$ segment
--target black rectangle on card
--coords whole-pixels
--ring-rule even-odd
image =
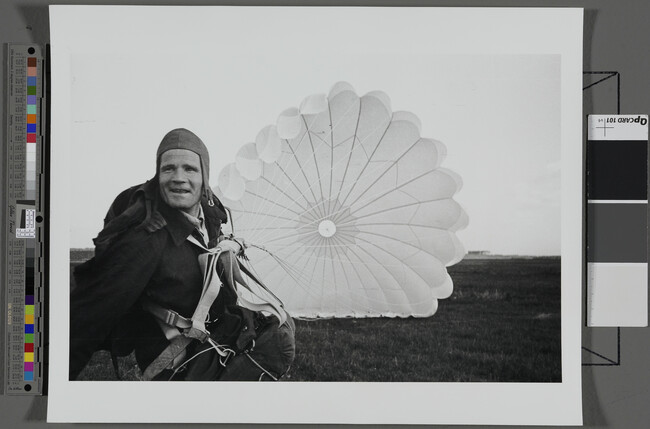
[[[648,157],[647,141],[625,141],[589,140],[587,147],[587,199],[592,200],[647,200],[647,183]]]
[[[633,263],[648,261],[647,242],[647,204],[604,204],[588,204],[587,215],[587,262],[610,262]]]

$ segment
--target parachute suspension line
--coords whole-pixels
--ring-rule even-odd
[[[261,277],[252,264],[248,259],[245,263],[245,264],[248,269],[255,277],[255,283],[258,283],[258,287],[259,286],[267,293],[276,300],[282,304],[282,300],[278,297],[262,282]]]
[[[321,200],[325,200],[324,195],[322,180],[318,163],[316,156],[316,152],[306,120],[304,116],[305,115],[301,115],[304,124],[307,129],[307,133],[309,138],[309,142],[311,146],[313,159],[314,161],[314,166],[316,171],[316,175],[318,178],[319,189],[320,189]]]
[[[285,167],[287,167],[292,159],[295,159],[299,167],[299,171],[303,173],[303,175],[308,182],[307,178],[301,165],[298,158],[292,148],[287,139],[283,139],[283,140],[292,152],[294,158],[289,158],[286,163]],[[305,200],[309,203],[309,199],[305,196],[300,188],[296,185],[294,181],[284,170],[277,161],[275,163],[282,171],[285,175],[298,191]],[[304,141],[306,135],[310,132],[308,127],[305,132],[302,136],[296,147],[297,149]],[[264,208],[265,208],[266,204],[260,204],[258,213],[262,213]],[[311,192],[312,196],[316,199],[315,195],[310,186],[308,190],[312,191]],[[274,180],[275,180],[278,170],[276,169],[274,176]],[[271,202],[271,200],[263,199],[265,203],[266,202]],[[313,121],[316,122],[316,116]],[[298,201],[291,199],[296,203]],[[297,173],[294,178],[298,176]]]
[[[286,261],[280,258],[273,253],[268,250],[263,246],[258,245],[254,244],[249,244],[249,247],[253,247],[263,251],[272,257],[278,264],[289,276],[296,284],[301,286],[304,291],[309,291],[309,288],[305,286],[307,280],[307,276],[294,267]],[[252,266],[252,264],[249,264],[255,273],[255,275],[259,277],[259,276]],[[274,294],[271,295],[275,296]]]
[[[249,248],[250,247],[256,248],[270,255],[295,283],[300,286],[307,294],[317,299],[319,295],[306,286],[309,282],[308,274],[295,267],[295,265],[278,256],[261,245],[259,245],[252,243],[248,243]],[[354,262],[347,256],[346,258],[349,262],[357,277],[362,278]],[[362,297],[366,303],[369,302],[384,302],[380,300],[362,296],[358,294],[354,294],[350,296],[358,295]],[[255,275],[259,277],[250,260],[247,264],[251,269]],[[339,246],[350,249],[350,245],[339,244]],[[354,309],[354,305],[343,305],[349,309]],[[359,283],[363,285],[363,288],[367,290],[367,286],[361,282]],[[361,247],[361,245],[356,244],[351,247]],[[385,291],[380,289],[384,296],[386,299]],[[348,274],[344,272],[346,279]],[[384,265],[377,262],[377,265]]]
[[[427,171],[389,191],[381,190],[374,194],[366,196],[364,201],[360,201],[361,195],[353,202],[361,206],[365,206],[425,176],[436,169]],[[347,210],[348,207],[342,203],[340,208],[329,213],[325,216],[321,216],[311,221],[293,229],[294,232],[315,225],[323,220],[330,218],[334,218]],[[256,239],[261,242],[265,242],[270,235],[286,226],[291,224],[292,221],[286,221],[274,228],[265,228],[265,231]],[[372,174],[379,173],[385,166],[380,163],[376,166],[369,169],[367,174]],[[340,188],[348,191],[346,199],[350,196],[357,182],[350,182],[347,186]],[[272,220],[278,220],[286,211],[297,213],[288,207],[284,207]],[[312,212],[318,206],[322,205],[325,201],[323,200],[309,209],[303,212],[302,215]],[[294,235],[290,234],[285,236],[277,237],[273,240],[281,239],[287,237],[291,237]],[[256,196],[260,199],[271,201],[266,198],[261,196]],[[383,171],[382,175],[389,171],[393,164],[389,168]],[[369,187],[363,191],[363,195],[368,191]],[[364,166],[364,171],[368,167],[369,163]]]
[[[267,370],[258,363],[249,353],[245,353],[244,355],[256,366],[264,373],[260,375],[260,379],[257,381],[261,381],[261,378],[262,380],[264,374],[265,374],[270,377],[274,381],[278,381],[278,378],[274,376]]]
[[[310,191],[315,200],[314,202],[315,204],[308,210],[304,213],[308,213],[317,209],[317,213],[321,220],[326,217],[320,212],[320,206],[325,202],[324,198],[321,202],[316,201],[316,197],[312,188],[318,183],[322,190],[322,187],[321,183],[322,179],[319,175],[319,179],[314,183],[309,184],[309,182],[305,174],[303,167],[298,160],[293,149],[289,144],[287,139],[283,139],[287,144],[292,152],[293,158],[288,158],[286,167],[292,159],[295,159],[297,163],[299,168],[299,172],[302,172],[305,179],[309,185],[307,189]],[[359,130],[355,128],[355,134],[351,137],[353,137],[352,145],[348,155],[350,155],[347,159],[348,165],[355,147],[355,142],[357,141],[356,134]],[[368,134],[365,138],[359,141],[359,146],[367,139],[373,135],[376,130],[380,129],[380,124],[378,124],[372,132]],[[309,127],[301,138],[296,148],[302,144],[307,133],[309,133]],[[350,188],[349,196],[352,190],[356,184],[356,181],[354,181],[344,188]],[[304,198],[306,198],[300,189],[298,189],[293,180],[285,173],[292,183],[298,190]],[[345,161],[347,160],[341,155],[341,159],[333,165],[337,165]],[[257,205],[259,208],[258,213],[262,213],[262,207],[266,205],[262,203]],[[370,172],[378,171],[382,166],[380,165],[374,168],[376,169],[371,169]],[[261,197],[260,198],[265,202],[271,202],[271,200]],[[275,217],[284,213],[284,211],[288,210],[288,207],[284,207],[286,208]],[[387,126],[383,132],[382,139],[385,134],[388,128]],[[333,167],[330,171],[330,176],[332,176],[334,170]],[[343,189],[343,181],[339,190],[340,193]],[[279,162],[277,161],[274,163],[281,168]],[[334,126],[330,132],[330,135],[334,132]],[[368,166],[368,162],[364,167],[364,171]],[[300,174],[296,173],[296,178]],[[292,201],[297,202],[293,198]],[[316,119],[314,117],[314,122]],[[259,241],[264,241],[263,239]],[[388,123],[390,124],[390,120]],[[338,122],[336,125],[338,126]],[[358,128],[358,121],[357,126]]]
[[[343,223],[338,223],[336,215],[343,213],[349,207],[342,207],[337,210],[332,212],[327,216],[322,218],[318,218],[292,229],[292,232],[266,241],[267,243],[301,236],[302,235],[308,235],[317,233],[317,231],[298,232],[301,230],[317,224],[317,223],[329,218],[333,219],[338,226],[346,226],[352,224],[354,225],[356,221],[350,221]],[[373,203],[391,193],[429,174],[435,170],[429,170],[402,184],[398,187],[387,191],[382,190],[372,195],[368,195],[364,201],[357,200],[354,202],[363,207]],[[260,241],[269,236],[270,234],[283,228],[285,224],[275,228],[268,228],[265,236],[260,236]],[[434,201],[444,200],[449,198],[442,198]],[[402,207],[406,207],[409,205],[405,205]],[[421,202],[416,203],[420,204]]]
[[[359,97],[359,112],[357,116],[356,121],[355,129],[353,135],[353,139],[351,143],[351,148],[349,152],[347,161],[346,166],[337,195],[340,195],[342,191],[343,185],[345,181],[349,168],[352,158],[352,154],[354,150],[357,139],[358,128],[359,126],[363,104],[363,98]],[[360,140],[359,144],[363,143]]]
[[[210,343],[211,347],[196,353],[191,357],[187,359],[180,365],[174,370],[173,374],[169,377],[168,381],[171,381],[181,369],[183,369],[186,365],[197,357],[201,355],[214,349],[220,356],[219,360],[221,365],[225,367],[227,362],[230,357],[235,354],[234,350],[220,345],[210,338],[208,337],[207,341]]]
[[[331,204],[332,194],[333,179],[334,163],[334,133],[332,129],[329,136],[330,138],[330,160],[329,189],[327,201],[331,201],[327,204]],[[329,103],[327,105],[330,125],[332,122],[332,118],[331,107]],[[330,207],[328,205],[327,212],[330,212]]]
[[[380,146],[379,142],[382,142],[392,122],[392,113],[390,119],[389,119],[381,136],[378,141],[378,143],[375,147],[372,152],[368,157],[368,160],[359,174],[358,174],[356,179],[352,181],[352,186],[344,199],[341,203],[343,206],[352,192],[352,191],[365,171],[374,155]],[[375,128],[368,136],[373,135],[374,131],[378,130],[381,123],[379,123]]]
[[[310,288],[305,285],[310,284],[309,275],[295,267],[294,265],[270,252],[262,246],[255,245],[251,244],[250,247],[255,247],[269,254],[287,274],[306,294],[314,298],[320,297],[320,295],[315,292]],[[352,305],[344,304],[345,307],[351,310],[354,308]]]

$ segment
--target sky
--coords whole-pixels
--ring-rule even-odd
[[[263,127],[273,123],[284,109],[298,106],[304,97],[318,93],[327,93],[333,84],[343,79],[351,84],[359,95],[376,90],[384,91],[391,98],[393,110],[409,110],[422,121],[422,136],[442,141],[447,147],[447,158],[442,165],[460,174],[464,185],[455,198],[467,211],[471,223],[459,236],[467,249],[502,254],[559,254],[560,236],[560,115],[559,60],[558,56],[502,55],[372,55],[320,57],[321,63],[315,70],[308,64],[252,54],[241,54],[230,72],[238,76],[237,80],[226,79],[221,65],[211,57],[196,59],[182,55],[173,57],[116,55],[112,56],[79,55],[72,60],[72,145],[73,171],[71,185],[72,195],[92,195],[93,204],[76,211],[71,247],[89,247],[113,198],[122,190],[151,178],[155,172],[155,151],[163,135],[175,127],[186,127],[203,139],[211,153],[211,186],[217,186],[218,171],[233,161],[240,146],[253,141]],[[202,77],[195,80],[188,75],[187,66],[191,62]],[[263,69],[264,80],[257,79]]]
[[[393,109],[413,112],[422,122],[421,136],[443,141],[449,153],[442,166],[458,173],[465,184],[455,198],[469,214],[469,226],[458,234],[467,250],[500,254],[555,255],[560,253],[560,59],[559,55],[463,54],[427,52],[426,48],[398,49],[394,46],[408,46],[408,39],[386,46],[370,37],[349,47],[325,32],[313,32],[297,39],[293,34],[272,35],[259,49],[251,50],[247,40],[231,39],[227,48],[204,49],[206,45],[180,50],[136,52],[132,49],[99,54],[89,52],[72,55],[70,66],[71,108],[71,193],[74,197],[70,247],[91,247],[110,203],[121,190],[151,178],[155,172],[155,151],[165,132],[178,127],[187,127],[203,139],[211,153],[211,186],[216,186],[219,171],[233,161],[240,147],[255,140],[257,133],[287,108],[299,106],[305,96],[327,92],[338,80],[350,83],[359,95],[379,89],[390,97]]]

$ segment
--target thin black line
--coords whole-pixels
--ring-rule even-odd
[[[620,342],[621,338],[620,331],[620,327],[617,327],[617,365],[620,365],[621,363],[621,344]]]
[[[582,366],[621,366],[621,328],[617,326],[617,361],[614,361],[587,348],[583,346],[582,349],[595,355],[606,360],[612,363],[606,364],[584,363],[583,362]]]
[[[593,83],[583,88],[583,90],[585,90],[595,85],[611,78],[615,76],[618,76],[618,73],[614,73],[616,74],[612,74]]]
[[[616,362],[584,347],[581,348],[612,363],[610,364],[597,364],[589,363],[587,364],[583,363],[582,366],[621,366],[621,328],[617,326],[617,360]],[[617,83],[617,114],[620,114],[620,90],[621,86],[620,79],[620,73],[616,71],[584,71],[583,74],[608,74],[610,75],[582,89],[584,90],[616,75]],[[585,312],[585,321],[587,324],[587,312]],[[585,297],[585,305],[587,305],[588,301],[587,297]]]
[[[593,354],[594,355],[603,359],[611,363],[611,364],[618,365],[619,363],[605,356],[591,350],[583,346],[582,348],[583,350]]]
[[[618,73],[616,74],[617,78],[617,114],[621,115],[620,114],[620,73]]]

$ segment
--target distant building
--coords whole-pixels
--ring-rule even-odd
[[[475,256],[482,256],[489,255],[490,253],[489,251],[485,250],[471,250],[473,251],[468,251],[468,255]]]

